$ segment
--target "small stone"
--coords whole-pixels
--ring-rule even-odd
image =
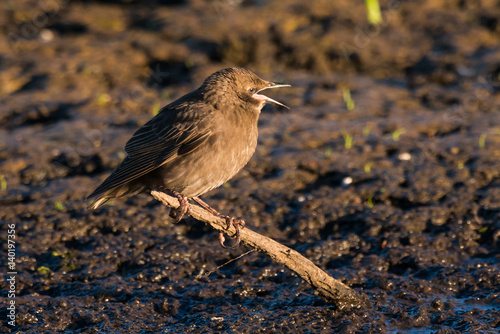
[[[406,152],[402,153],[398,155],[398,159],[402,161],[407,161],[411,160],[412,157],[410,153]]]
[[[350,186],[348,185],[352,184],[353,180],[352,177],[345,177],[342,181],[342,186],[345,187]]]
[[[43,29],[40,33],[40,37],[42,41],[47,42],[48,42],[54,39],[54,34],[51,30],[47,29]]]

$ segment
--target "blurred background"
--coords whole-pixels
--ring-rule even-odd
[[[326,332],[495,332],[500,325],[500,252],[500,0],[364,1],[157,0],[131,1],[8,0],[0,2],[0,213],[2,240],[6,239],[7,223],[17,225],[17,330],[33,333],[49,331],[101,332]],[[219,211],[246,219],[247,226],[301,252],[331,274],[371,298],[373,308],[346,315],[318,299],[303,281],[254,252],[208,275],[203,275],[245,251],[244,246],[229,252],[219,248],[216,234],[192,218],[174,226],[168,219],[168,210],[146,194],[116,201],[95,211],[86,210],[85,197],[125,158],[124,145],[135,130],[150,119],[163,106],[199,86],[207,75],[229,66],[245,66],[267,80],[290,83],[293,88],[274,92],[272,97],[292,107],[286,113],[267,106],[261,115],[259,145],[253,160],[234,179],[205,197]],[[14,332],[9,324],[1,324],[0,332]],[[2,297],[7,291],[5,280],[0,283]]]

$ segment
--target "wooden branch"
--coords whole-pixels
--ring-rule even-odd
[[[267,237],[261,235],[246,227],[241,230],[241,243],[267,255],[275,261],[284,265],[294,272],[311,285],[317,294],[325,300],[342,310],[357,308],[367,305],[367,297],[358,294],[353,290],[339,281],[333,278],[319,268],[309,260],[296,251],[289,248]],[[191,205],[191,216],[196,219],[206,223],[216,230],[221,231],[230,236],[235,238],[236,230],[232,225],[228,230],[225,220],[215,216],[204,209],[196,205]],[[151,193],[153,197],[170,207],[175,209],[180,206],[177,198],[168,195],[160,191],[154,190]]]

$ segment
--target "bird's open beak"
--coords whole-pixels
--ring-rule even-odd
[[[291,85],[285,84],[278,84],[270,82],[269,81],[269,86],[264,87],[254,94],[253,93],[253,98],[254,98],[261,101],[265,103],[271,103],[290,109],[289,107],[279,102],[264,95],[258,94],[261,92],[267,89],[273,88],[290,87],[291,87]]]

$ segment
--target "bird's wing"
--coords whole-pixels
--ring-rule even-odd
[[[212,134],[212,128],[209,117],[205,117],[211,112],[205,104],[193,105],[184,105],[172,107],[167,106],[158,113],[154,118],[137,130],[127,143],[124,149],[128,155],[118,167],[88,198],[94,198],[110,190],[140,177],[154,170],[164,164],[178,157],[194,151],[206,142]]]

